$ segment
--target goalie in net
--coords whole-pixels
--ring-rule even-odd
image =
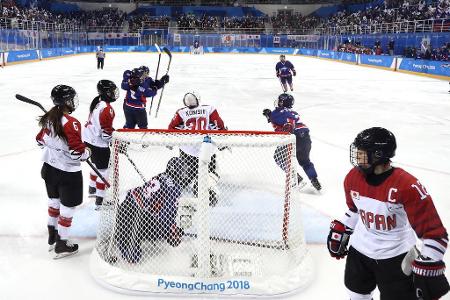
[[[132,189],[127,192],[124,202],[120,204],[118,209],[116,238],[116,242],[123,259],[131,263],[138,263],[141,259],[142,254],[141,243],[145,241],[150,241],[165,240],[170,245],[174,247],[179,246],[184,231],[176,225],[176,220],[178,201],[181,195],[182,189],[182,185],[185,179],[186,169],[184,162],[180,158],[174,157],[168,161],[165,172],[159,174],[151,179],[143,185]]]

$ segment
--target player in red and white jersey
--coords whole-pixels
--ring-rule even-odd
[[[350,159],[354,167],[347,175],[344,182],[344,187],[347,205],[349,209],[341,220],[334,220],[331,224],[327,242],[328,249],[332,257],[339,259],[347,256],[345,272],[345,283],[351,299],[372,299],[372,293],[377,285],[382,299],[400,300],[405,299],[438,299],[449,291],[449,285],[444,273],[445,269],[443,258],[448,242],[448,235],[433,204],[432,198],[419,180],[401,168],[393,167],[390,160],[395,154],[396,142],[394,135],[389,131],[380,127],[373,127],[359,133],[350,147]],[[423,243],[420,254],[416,248],[416,235]],[[351,246],[346,250],[350,238]]]
[[[174,130],[226,130],[223,120],[216,109],[209,105],[200,105],[200,96],[194,92],[187,92],[182,99],[185,106],[177,111],[169,124],[168,128]],[[200,148],[200,146],[180,146],[180,157],[185,163],[187,165],[188,173],[186,184],[187,186],[194,180],[193,189],[194,196],[197,196],[198,188],[197,180],[198,166],[198,159]],[[213,154],[209,166],[209,172],[215,179],[217,181],[219,177],[216,171],[216,155]],[[217,201],[215,190],[210,189],[210,205],[215,205]]]
[[[68,239],[75,207],[82,203],[82,182],[81,161],[87,160],[90,155],[90,151],[81,140],[81,125],[78,120],[69,115],[78,107],[78,96],[72,87],[64,85],[58,85],[51,91],[51,97],[55,106],[39,119],[40,130],[35,139],[43,149],[42,159],[44,163],[41,171],[41,175],[45,182],[48,196],[48,225],[50,252],[54,248],[57,258],[76,253],[79,245],[71,243]]]
[[[90,106],[90,114],[83,133],[83,139],[86,144],[92,151],[92,161],[104,178],[106,178],[110,155],[109,143],[112,138],[112,134],[114,130],[113,123],[115,113],[111,103],[117,100],[119,96],[119,90],[113,81],[107,80],[100,80],[97,85],[98,96],[93,99]],[[95,172],[90,170],[89,192],[90,196],[95,196],[97,208],[102,204],[105,193],[105,183],[99,178]]]

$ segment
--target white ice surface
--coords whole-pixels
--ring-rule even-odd
[[[447,82],[428,78],[304,57],[288,57],[296,67],[298,75],[294,78],[296,102],[294,108],[299,111],[305,123],[310,127],[313,143],[311,158],[315,165],[324,189],[320,195],[314,193],[311,187],[307,187],[302,193],[305,234],[316,266],[315,279],[309,288],[288,299],[347,299],[343,280],[344,262],[331,259],[324,244],[330,219],[341,216],[345,210],[342,181],[349,169],[348,146],[359,131],[372,126],[383,126],[393,131],[397,138],[398,148],[394,162],[419,178],[432,196],[445,226],[450,230],[450,197],[448,191],[450,183],[450,106]],[[47,201],[43,182],[40,178],[40,150],[35,146],[34,137],[38,130],[36,119],[41,113],[38,108],[15,100],[14,95],[18,93],[39,101],[47,108],[51,108],[50,91],[57,84],[72,85],[80,95],[80,106],[74,114],[83,124],[87,119],[89,103],[96,93],[96,82],[101,79],[110,79],[119,84],[124,70],[146,64],[154,75],[158,55],[150,53],[107,54],[104,70],[97,70],[94,55],[83,55],[32,63],[9,66],[0,70],[0,125],[0,299],[116,299],[125,299],[133,297],[114,293],[98,285],[89,274],[88,259],[93,246],[97,219],[90,200],[85,199],[85,203],[78,210],[73,222],[73,233],[80,246],[80,251],[75,257],[54,261],[47,252],[46,235]],[[171,79],[165,90],[158,118],[149,119],[149,128],[166,128],[175,110],[182,106],[182,97],[188,91],[194,90],[200,93],[203,102],[216,106],[230,129],[255,130],[272,130],[261,114],[263,108],[271,108],[281,89],[274,75],[274,65],[279,57],[270,55],[211,54],[202,56],[174,54],[170,73]],[[115,127],[120,128],[124,123],[121,99],[114,104],[116,114]],[[88,166],[84,167],[86,185]],[[164,57],[161,68],[165,69]],[[450,261],[446,254],[447,266]]]

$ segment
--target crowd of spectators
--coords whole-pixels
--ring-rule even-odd
[[[3,0],[0,4],[0,28],[24,29],[24,24],[55,24],[57,28],[63,27],[92,31],[98,31],[119,32],[123,31],[136,32],[144,28],[168,28],[171,22],[176,22],[178,28],[183,29],[210,31],[254,29],[259,31],[272,28],[275,34],[313,34],[320,28],[338,28],[340,33],[366,33],[365,28],[371,28],[376,25],[390,23],[404,23],[408,21],[446,19],[450,30],[450,0],[437,0],[428,4],[423,0],[385,0],[382,5],[370,7],[354,12],[343,10],[326,18],[320,18],[313,14],[306,16],[287,10],[281,10],[274,16],[257,17],[251,16],[239,17],[230,17],[206,15],[199,16],[194,14],[180,14],[175,17],[163,16],[153,16],[146,14],[127,14],[115,9],[104,9],[92,11],[78,11],[67,13],[60,13],[37,7],[21,7],[13,0]],[[404,49],[404,55],[408,57],[448,60],[450,45],[434,47],[429,46],[420,48],[408,47]],[[384,49],[381,45],[363,45],[356,43],[344,43],[335,48],[339,51],[379,55],[386,54],[393,55],[394,46],[389,43]],[[29,27],[25,29],[34,29],[35,27]]]
[[[421,48],[411,47],[406,47],[404,50],[403,56],[410,58],[421,59],[433,60],[446,61],[450,61],[450,43],[448,43],[440,47],[433,47],[432,45],[422,44]]]
[[[226,29],[260,29],[265,28],[266,17],[261,17],[247,16],[239,18],[235,17],[230,17],[208,16],[204,14],[200,17],[193,14],[181,14],[177,16],[177,24],[178,28],[185,29],[192,29],[203,30],[207,31],[216,30],[221,28]]]
[[[422,43],[420,48],[414,47],[405,47],[403,51],[403,56],[409,58],[432,60],[446,61],[450,61],[450,42],[440,47],[433,47],[425,41]],[[387,51],[383,51],[380,41],[375,41],[373,47],[368,47],[363,45],[358,41],[346,41],[338,45],[335,49],[337,51],[357,54],[380,55],[386,54],[393,55],[394,42],[392,39],[388,44]]]
[[[417,1],[415,0],[396,0],[392,1],[388,1],[381,5],[373,7],[368,7],[365,9],[354,12],[350,12],[347,10],[340,11],[330,17],[321,20],[319,27],[328,28],[337,28],[339,33],[365,33],[371,28],[381,24],[392,23],[404,23],[408,21],[446,19],[450,19],[450,0],[440,0],[427,5],[424,0]]]
[[[116,31],[124,26],[127,18],[127,14],[121,12],[116,9],[106,9],[91,11],[79,11],[67,13],[55,13],[43,8],[33,7],[27,8],[19,7],[11,0],[6,4],[2,3],[0,18],[0,28],[25,29],[36,29],[38,24],[43,28],[51,28],[45,25],[52,25],[56,28],[62,27],[72,29],[95,29],[99,27],[107,28]]]
[[[450,0],[438,0],[427,5],[425,0],[386,0],[383,5],[363,9],[355,12],[351,12],[344,9],[326,18],[320,18],[313,14],[306,16],[290,11],[280,11],[276,16],[268,17],[261,17],[247,16],[238,18],[234,17],[213,16],[207,15],[181,14],[174,18],[179,28],[205,30],[216,30],[220,28],[230,29],[253,28],[265,28],[268,23],[276,33],[295,33],[306,34],[311,33],[318,28],[337,28],[339,33],[366,33],[368,28],[385,23],[403,23],[407,21],[434,19],[450,19]],[[41,8],[21,8],[15,4],[13,0],[4,0],[2,4],[0,17],[12,19],[13,24],[28,21],[63,24],[84,28],[99,27],[113,27],[117,28],[127,26],[133,30],[141,29],[142,24],[149,23],[158,28],[167,28],[172,18],[165,16],[151,16],[143,14],[137,15],[123,13],[115,9],[105,9],[93,11],[81,11],[63,14],[54,12]]]
[[[295,13],[280,12],[276,16],[272,16],[271,19],[272,26],[276,33],[280,34],[285,33],[285,34],[296,33],[301,33],[308,34],[316,27],[320,24],[320,18],[314,15],[304,16],[299,13]]]
[[[147,14],[139,14],[135,15],[129,15],[128,19],[129,27],[128,31],[133,32],[137,32],[141,30],[143,28],[157,28],[164,29],[169,27],[169,22],[170,24],[171,18],[168,16],[151,16]]]
[[[348,42],[347,43],[343,43],[337,46],[336,49],[337,51],[342,52],[358,54],[367,54],[369,55],[374,54],[372,50],[372,49],[363,46],[358,42],[354,43]]]

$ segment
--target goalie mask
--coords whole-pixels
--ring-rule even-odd
[[[78,106],[79,102],[78,96],[76,92],[72,87],[65,85],[57,85],[52,89],[51,94],[51,98],[55,106],[65,106],[69,108],[69,113],[73,112]]]
[[[374,127],[364,130],[357,135],[354,141],[350,146],[350,162],[356,167],[366,174],[371,174],[376,166],[388,163],[395,154],[396,148],[397,146],[395,137],[391,131],[381,127]]]
[[[100,80],[97,85],[97,89],[98,93],[101,97],[102,100],[106,102],[113,102],[117,100],[119,96],[119,90],[115,84],[115,83],[109,80]]]
[[[197,93],[193,92],[189,92],[184,95],[183,100],[184,105],[192,109],[198,107],[200,103],[200,97]]]
[[[186,165],[182,159],[178,157],[173,157],[168,161],[166,169],[166,174],[174,180],[177,184],[182,185],[186,178],[187,173],[187,169]]]
[[[279,94],[278,100],[276,106],[282,108],[292,108],[294,104],[295,100],[293,96],[289,94],[285,93],[284,93],[280,95]]]

